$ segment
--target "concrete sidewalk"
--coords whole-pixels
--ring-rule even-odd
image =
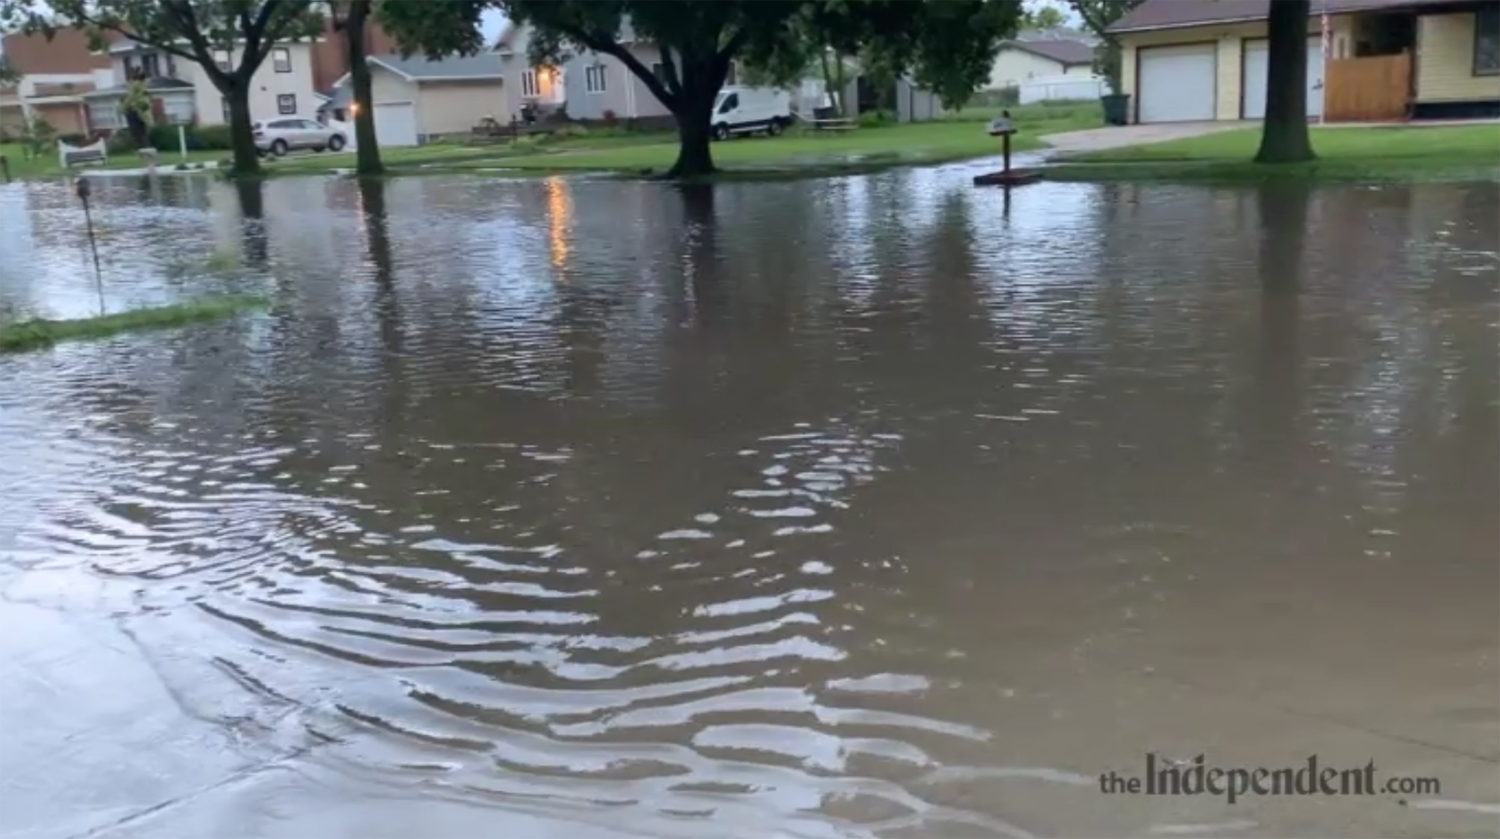
[[[1257,126],[1259,122],[1247,121],[1213,121],[1203,122],[1116,126],[1046,135],[1043,139],[1051,148],[1050,159],[1065,159],[1072,155],[1109,150],[1125,147],[1158,143],[1201,136]]]

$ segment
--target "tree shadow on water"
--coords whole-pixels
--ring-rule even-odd
[[[236,179],[234,185],[240,210],[242,244],[245,264],[257,270],[265,270],[269,263],[269,251],[267,230],[265,224],[264,181],[259,179]]]
[[[702,184],[686,184],[678,188],[682,199],[686,243],[685,262],[689,272],[688,280],[694,300],[695,318],[700,326],[713,325],[721,319],[728,290],[724,288],[718,269],[718,251],[715,187]]]
[[[1258,264],[1260,281],[1258,347],[1256,357],[1253,402],[1258,452],[1264,455],[1292,456],[1295,450],[1297,420],[1300,409],[1301,338],[1300,297],[1304,283],[1307,218],[1313,190],[1308,186],[1293,184],[1262,184],[1257,194],[1260,239]]]

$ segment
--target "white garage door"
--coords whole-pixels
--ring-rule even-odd
[[[1244,90],[1242,116],[1246,119],[1263,119],[1265,111],[1267,88],[1268,58],[1268,42],[1264,40],[1244,41]],[[1320,38],[1314,37],[1309,39],[1307,72],[1308,92],[1308,116],[1316,117],[1322,114],[1324,67]]]
[[[1138,51],[1139,77],[1137,81],[1138,121],[1144,123],[1207,121],[1215,118],[1216,66],[1215,45],[1198,45],[1143,48]]]
[[[374,113],[377,138],[381,147],[414,146],[418,144],[418,136],[414,103],[409,102],[375,103]]]

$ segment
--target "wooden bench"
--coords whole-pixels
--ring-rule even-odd
[[[86,146],[74,146],[58,141],[59,156],[62,167],[66,169],[78,165],[93,163],[102,164],[107,163],[107,154],[105,140],[100,139]]]

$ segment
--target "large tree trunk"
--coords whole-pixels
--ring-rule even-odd
[[[709,175],[715,171],[711,148],[713,108],[723,81],[722,72],[716,76],[711,55],[692,59],[684,57],[680,63],[681,88],[674,104],[673,113],[678,125],[679,141],[679,152],[677,160],[667,174],[667,178],[688,179]]]
[[[686,179],[709,175],[715,171],[711,148],[711,134],[712,98],[705,106],[697,107],[690,103],[682,112],[675,114],[678,125],[679,141],[679,153],[676,161],[667,174],[667,178]]]
[[[248,83],[232,78],[229,84],[219,89],[227,101],[229,109],[232,162],[231,174],[237,176],[252,176],[261,174],[259,154],[255,146],[248,96]]]
[[[1314,160],[1307,121],[1307,41],[1310,0],[1271,0],[1268,21],[1268,65],[1267,98],[1261,144],[1255,160],[1260,163],[1293,163]]]
[[[378,175],[384,171],[376,133],[372,103],[372,76],[367,61],[366,41],[367,25],[371,10],[371,0],[351,0],[345,24],[347,55],[355,103],[354,116],[357,161],[356,170],[359,175],[369,176]]]

